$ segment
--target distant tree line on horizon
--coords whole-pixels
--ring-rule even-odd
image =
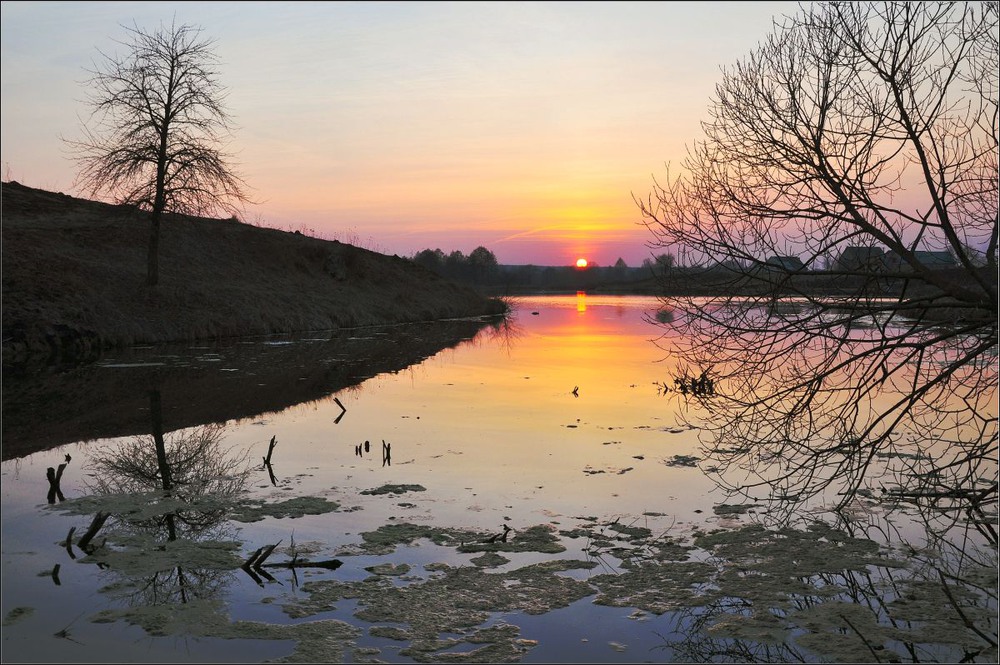
[[[657,276],[674,263],[672,256],[667,254],[645,260],[641,267],[629,267],[623,259],[619,258],[614,265],[605,267],[592,263],[583,269],[572,266],[540,266],[531,264],[513,265],[500,265],[493,252],[480,245],[467,255],[457,249],[447,254],[439,248],[420,250],[410,260],[444,277],[473,286],[514,289],[576,290],[617,283],[632,283]]]
[[[612,266],[602,266],[592,263],[583,269],[573,266],[505,265],[498,262],[493,252],[480,245],[467,255],[457,249],[447,254],[439,248],[419,251],[410,260],[448,279],[493,291],[544,291],[603,290],[664,295],[717,292],[748,293],[777,287],[787,289],[804,288],[813,293],[830,293],[857,286],[858,280],[868,282],[868,288],[887,293],[895,292],[907,268],[894,253],[875,246],[846,246],[839,256],[828,256],[808,265],[794,254],[761,257],[751,261],[717,260],[702,256],[695,260],[686,255],[679,260],[670,252],[647,257],[639,267],[631,267],[620,257]],[[917,251],[922,261],[938,270],[949,270],[957,267],[957,259],[947,251]]]
[[[499,267],[495,254],[484,247],[479,246],[467,255],[457,249],[446,255],[440,248],[432,250],[428,248],[416,253],[412,258],[414,262],[441,276],[460,282],[479,284],[493,284],[499,274]]]

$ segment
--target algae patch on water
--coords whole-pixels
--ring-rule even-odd
[[[330,501],[322,497],[297,497],[282,502],[274,503],[242,501],[232,507],[231,518],[236,521],[245,522],[259,521],[267,517],[284,518],[295,518],[307,515],[319,515],[337,511],[340,507],[339,503]]]
[[[22,607],[24,606],[11,609],[4,617],[1,624],[6,627],[14,624],[21,620],[31,616],[35,610],[31,607]]]
[[[483,626],[496,613],[543,614],[591,595],[594,591],[590,584],[557,574],[568,570],[593,568],[593,561],[556,560],[522,567],[504,574],[490,573],[479,567],[435,565],[436,576],[400,586],[383,577],[374,575],[358,582],[327,580],[306,583],[300,590],[309,596],[285,606],[285,611],[295,619],[326,611],[341,599],[357,600],[356,618],[373,624],[371,634],[411,642],[400,654],[421,662],[439,662],[451,660],[466,662],[510,662],[519,660],[534,643],[520,638],[520,629],[513,625]],[[471,648],[455,651],[463,645]],[[442,634],[453,635],[445,640]]]
[[[487,552],[478,557],[472,558],[471,563],[482,568],[496,568],[510,562],[510,559],[507,558],[494,552]]]
[[[475,537],[475,533],[467,530],[436,527],[407,523],[382,525],[377,530],[361,533],[362,541],[361,547],[364,552],[370,554],[384,554],[391,553],[397,545],[407,545],[421,539],[426,539],[438,545],[450,546],[460,544],[466,539]]]
[[[406,563],[396,565],[389,563],[384,563],[364,568],[366,571],[374,575],[389,576],[402,576],[407,574],[412,568]]]
[[[721,516],[732,516],[743,515],[753,511],[755,509],[763,507],[759,504],[718,504],[713,507],[714,514]]]
[[[658,615],[678,609],[702,605],[708,599],[703,585],[717,570],[710,564],[698,562],[671,562],[667,563],[647,563],[633,566],[621,574],[605,574],[594,577],[590,581],[600,592],[594,602],[600,605],[619,607],[635,607]]]
[[[535,525],[526,529],[517,531],[509,540],[501,540],[497,538],[497,534],[478,538],[471,542],[466,542],[459,546],[458,551],[463,553],[496,552],[518,553],[529,552],[547,553],[554,554],[562,552],[566,549],[559,540],[556,528],[550,525]]]
[[[221,520],[225,518],[241,522],[259,521],[267,517],[282,518],[294,518],[306,515],[318,515],[338,511],[341,505],[321,497],[297,497],[283,501],[270,503],[263,500],[237,499],[230,495],[201,494],[195,495],[158,491],[145,493],[93,495],[70,500],[48,507],[54,510],[76,515],[95,515],[99,513],[113,515],[120,519],[136,522],[149,520],[172,514],[184,513],[188,514],[197,513],[216,516]]]
[[[366,629],[369,636],[401,642],[397,655],[420,662],[517,662],[538,643],[521,635],[516,616],[544,614],[590,597],[595,604],[630,609],[651,615],[698,616],[692,640],[723,640],[749,645],[772,645],[800,658],[854,661],[876,654],[884,662],[904,657],[899,644],[944,646],[954,653],[989,657],[997,649],[981,636],[995,634],[995,604],[976,590],[996,588],[996,570],[966,568],[963,583],[956,577],[938,579],[939,564],[918,566],[875,542],[815,520],[805,528],[767,528],[759,524],[695,535],[694,541],[653,532],[641,518],[600,522],[596,517],[579,517],[577,526],[560,531],[550,523],[498,531],[391,522],[360,534],[360,542],[343,570],[366,571],[369,576],[345,580],[336,574],[306,582],[293,594],[259,600],[279,605],[293,625],[232,621],[222,600],[225,588],[242,572],[241,543],[214,521],[205,522],[206,531],[180,531],[167,538],[163,522],[198,513],[172,495],[150,495],[95,497],[60,504],[70,514],[118,510],[79,563],[98,563],[110,581],[100,592],[119,601],[140,598],[131,608],[100,611],[92,621],[127,621],[154,635],[185,635],[242,639],[292,640],[297,644],[286,660],[340,662],[377,660],[382,652],[356,642]],[[216,519],[246,522],[336,512],[339,504],[315,496],[273,503],[201,495],[195,504]],[[437,561],[426,563],[425,552],[404,563],[400,546],[413,546],[420,540],[447,549]],[[340,600],[353,601],[353,622],[300,620],[335,611]],[[143,599],[152,578],[164,598],[197,588],[201,595],[179,603]],[[569,540],[584,540],[588,561],[541,556],[564,553]],[[717,515],[751,514],[754,504],[719,505]],[[302,545],[286,550],[295,561],[307,547]],[[604,573],[585,578],[600,561]],[[323,550],[324,543],[309,543],[308,550]],[[392,562],[376,560],[380,555],[393,555]],[[18,620],[11,611],[4,624]]]
[[[185,603],[133,607],[100,612],[91,619],[98,624],[120,621],[143,628],[148,634],[156,636],[183,635],[210,638],[256,640],[286,640],[295,643],[292,653],[278,662],[347,662],[348,650],[357,650],[356,639],[362,634],[360,629],[346,622],[335,620],[323,620],[288,625],[246,621],[231,622],[221,601],[193,598]]]
[[[388,484],[375,488],[361,491],[360,494],[365,495],[402,494],[408,492],[421,492],[426,491],[426,488],[417,484]]]
[[[81,560],[82,563],[94,563],[112,570],[125,577],[141,577],[180,568],[187,568],[198,571],[224,571],[239,568],[243,561],[238,554],[240,543],[232,541],[198,541],[183,539],[161,541],[151,534],[111,534],[104,543]]]
[[[720,567],[713,581],[715,596],[749,608],[753,612],[721,612],[707,620],[709,634],[716,638],[797,646],[835,662],[865,662],[876,656],[882,663],[907,661],[909,652],[934,645],[935,650],[950,645],[954,653],[995,659],[996,643],[987,636],[996,630],[996,605],[974,579],[979,568],[967,565],[972,576],[965,580],[956,575],[948,579],[937,573],[941,561],[930,567],[909,565],[905,559],[868,539],[854,537],[823,522],[814,522],[804,529],[767,529],[759,525],[704,535],[695,542],[713,554]],[[996,572],[990,574],[995,589]]]

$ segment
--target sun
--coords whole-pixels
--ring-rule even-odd
[[[588,262],[586,258],[580,257],[576,262],[576,267],[579,269],[583,269],[587,267],[588,266]]]

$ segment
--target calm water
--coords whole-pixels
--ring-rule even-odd
[[[747,527],[767,519],[768,507],[724,496],[698,466],[698,431],[678,425],[685,405],[662,395],[664,347],[655,298],[580,295],[524,298],[505,325],[470,323],[358,331],[346,336],[247,340],[223,346],[135,350],[80,372],[5,384],[4,460],[2,469],[3,653],[4,662],[255,662],[279,659],[362,662],[459,660],[545,662],[867,660],[893,651],[907,660],[946,660],[975,651],[974,660],[995,660],[996,577],[980,579],[981,596],[961,596],[965,615],[975,614],[979,633],[936,622],[921,605],[949,597],[925,593],[898,612],[883,607],[921,585],[927,569],[952,571],[947,555],[900,555],[906,543],[928,544],[927,525],[902,509],[891,514],[875,503],[859,507],[854,519],[830,518],[831,532],[817,530],[825,500],[801,507],[804,526],[781,537],[794,551],[815,550],[813,568],[788,569],[789,555],[746,535]],[[150,510],[159,478],[153,433],[160,427],[171,456],[173,495],[187,502],[183,510]],[[231,564],[277,542],[271,562],[339,560],[337,569],[264,567],[271,580]],[[978,563],[996,564],[996,550],[965,528],[946,537]],[[371,535],[388,524],[423,534],[378,550]],[[803,583],[778,598],[746,585],[748,564],[775,586]],[[64,541],[80,539],[99,511],[110,515],[87,551]],[[509,531],[511,547],[497,548],[503,559],[486,562],[482,541]],[[914,647],[911,633],[932,624],[950,637]],[[730,543],[692,544],[715,528],[744,535]],[[141,500],[79,507],[79,498],[100,493]],[[59,496],[50,500],[46,470],[63,464]],[[549,533],[555,547],[526,540],[529,533]],[[286,506],[246,517],[248,506]],[[302,510],[322,498],[338,507]],[[270,469],[261,464],[274,440]],[[243,516],[230,520],[237,499]]]

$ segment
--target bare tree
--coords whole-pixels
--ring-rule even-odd
[[[80,166],[76,185],[93,196],[108,195],[117,203],[132,205],[149,212],[151,230],[148,251],[147,283],[153,287],[158,281],[158,250],[160,225],[165,212],[204,215],[222,210],[235,215],[237,206],[248,201],[245,183],[232,167],[231,156],[222,150],[231,128],[231,118],[224,105],[225,92],[218,79],[212,41],[201,38],[201,29],[187,25],[173,25],[150,32],[128,27],[129,41],[118,43],[126,49],[123,54],[109,55],[99,51],[103,61],[89,71],[87,104],[92,112],[82,125],[83,139],[67,141]]]
[[[767,486],[774,497],[806,498],[835,487],[840,502],[850,501],[877,469],[896,473],[912,495],[996,497],[997,410],[998,82],[997,3],[847,2],[804,4],[795,16],[785,17],[766,41],[723,75],[711,103],[704,139],[692,146],[678,173],[637,203],[658,247],[670,247],[712,266],[737,266],[729,270],[671,271],[685,286],[669,283],[672,310],[681,311],[662,342],[672,355],[684,399],[697,402],[710,466],[744,474],[740,487]],[[710,297],[688,297],[700,277]],[[951,257],[953,266],[942,267],[941,256]]]

